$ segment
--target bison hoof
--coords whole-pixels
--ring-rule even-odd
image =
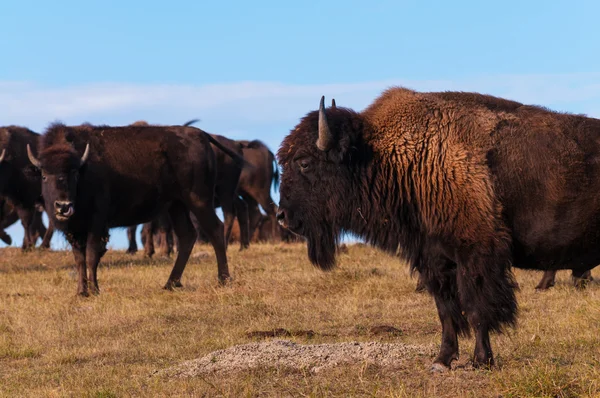
[[[165,290],[174,290],[175,288],[179,288],[183,287],[183,286],[179,280],[175,281],[168,281],[166,285],[164,287]]]
[[[230,275],[226,274],[228,275],[219,275],[218,280],[219,280],[219,284],[223,286],[228,284],[229,283],[233,280],[230,276]]]
[[[4,235],[0,237],[0,238],[5,244],[10,245],[12,244],[12,238],[8,235]]]
[[[440,363],[436,362],[434,363],[433,363],[430,369],[430,372],[433,373],[443,373],[449,371],[450,369],[449,367]]]
[[[90,295],[88,291],[80,291],[76,294],[80,297],[89,297]]]
[[[494,365],[494,361],[492,357],[486,360],[484,359],[480,359],[474,358],[472,361],[472,367],[478,369],[491,370]]]

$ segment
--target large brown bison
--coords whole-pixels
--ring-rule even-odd
[[[399,244],[412,269],[419,271],[429,292],[434,296],[442,326],[441,348],[432,370],[445,370],[458,358],[458,334],[469,334],[471,328],[475,329],[476,341],[473,362],[477,367],[494,364],[489,334],[515,323],[517,310],[511,266],[541,270],[567,269],[585,273],[600,262],[600,200],[597,193],[600,188],[600,120],[581,116],[557,113],[539,107],[522,105],[513,110],[458,98],[445,98],[441,93],[420,93],[402,88],[386,90],[372,105],[360,113],[339,106],[325,110],[322,98],[320,110],[308,113],[284,140],[278,152],[282,170],[278,218],[285,227],[306,237],[310,261],[326,271],[335,265],[336,246],[342,232],[351,232],[389,253],[395,253]]]
[[[17,214],[24,228],[24,237],[22,250],[33,248],[42,228],[44,232],[42,246],[48,249],[53,232],[51,221],[47,230],[41,224],[41,215],[38,210],[41,193],[41,182],[35,170],[28,161],[26,147],[29,146],[33,152],[37,152],[39,135],[29,129],[17,126],[0,127],[0,195],[10,201],[14,206]]]
[[[219,280],[224,281],[230,278],[224,242],[223,225],[214,212],[215,158],[210,143],[215,141],[202,131],[192,127],[170,126],[128,126],[116,127],[84,125],[73,127],[53,123],[42,137],[38,159],[28,148],[31,163],[41,170],[43,199],[55,227],[64,232],[72,248],[78,270],[78,294],[86,296],[89,292],[98,293],[97,266],[106,249],[109,228],[132,225],[150,221],[167,208],[179,242],[178,255],[165,287],[169,289],[181,286],[181,278],[196,238],[196,233],[189,217],[190,210],[196,215],[214,247],[217,259]]]

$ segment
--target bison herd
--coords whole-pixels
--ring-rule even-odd
[[[230,276],[226,254],[228,244],[236,240],[244,250],[255,240],[306,240],[309,260],[324,271],[334,268],[342,234],[351,233],[389,253],[402,255],[419,275],[419,287],[434,296],[442,329],[442,344],[431,370],[444,371],[458,358],[458,336],[475,332],[474,366],[493,366],[494,359],[489,336],[515,324],[517,313],[513,267],[546,271],[538,289],[552,287],[557,269],[570,269],[579,287],[591,279],[590,270],[600,262],[600,154],[600,120],[580,115],[565,114],[488,95],[462,92],[421,92],[391,87],[362,112],[321,102],[318,110],[307,113],[283,140],[277,154],[281,175],[274,154],[260,141],[235,141],[186,124],[169,126],[138,122],[125,126],[51,124],[42,136],[16,125],[0,128],[0,239],[10,245],[11,239],[3,229],[20,219],[24,229],[23,250],[29,250],[40,237],[47,248],[54,229],[61,231],[71,245],[78,273],[78,295],[98,294],[97,267],[106,250],[110,228],[128,227],[129,253],[137,252],[136,227],[141,224],[145,255],[153,256],[157,244],[163,254],[178,253],[165,289],[180,287],[182,275],[193,247],[197,240],[211,243],[216,255],[219,282],[226,283]],[[271,186],[280,189],[279,208],[270,196]],[[48,214],[48,229],[42,224],[42,210]],[[219,206],[223,212],[223,222],[215,214]]]

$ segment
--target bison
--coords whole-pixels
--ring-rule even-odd
[[[600,260],[600,201],[596,193],[600,188],[600,120],[578,115],[562,114],[539,107],[519,104],[494,97],[471,93],[460,98],[460,93],[422,93],[396,86],[387,90],[361,113],[337,106],[325,110],[323,97],[319,110],[308,113],[283,141],[277,155],[281,166],[280,206],[277,217],[281,224],[306,238],[309,260],[323,270],[334,268],[336,248],[342,233],[350,232],[393,255],[399,246],[412,269],[420,273],[428,291],[434,297],[442,327],[442,343],[431,370],[444,371],[458,358],[458,335],[468,335],[474,328],[476,340],[473,361],[474,366],[492,366],[494,362],[489,334],[515,324],[517,313],[516,284],[510,267],[547,270],[566,269],[584,272],[596,266]]]
[[[14,205],[8,200],[4,198],[0,198],[0,240],[1,240],[8,245],[12,245],[12,237],[4,230],[19,220],[18,212]],[[43,209],[39,208],[33,214],[32,226],[33,232],[29,237],[25,233],[23,240],[23,247],[27,246],[27,240],[30,239],[33,246],[34,246],[38,238],[44,238],[46,234],[47,230],[42,221],[42,215]],[[45,248],[49,248],[49,239],[47,246],[44,242],[41,247]]]
[[[279,182],[279,172],[274,155],[264,143],[259,140],[255,140],[249,141],[241,140],[242,150],[244,159],[253,166],[244,169],[240,175],[238,189],[240,195],[247,205],[249,221],[249,236],[252,236],[263,214],[254,212],[251,213],[252,209],[258,209],[259,204],[272,220],[272,237],[277,235],[276,226],[277,223],[276,216],[277,207],[270,194],[272,185],[277,190]]]
[[[41,215],[38,210],[41,193],[41,180],[27,159],[26,147],[29,146],[33,152],[37,151],[39,135],[27,128],[16,126],[0,127],[0,195],[8,200],[13,204],[17,214],[24,228],[24,237],[22,249],[27,250],[33,248],[40,232],[44,232],[41,247],[49,248],[53,230],[51,221],[47,230],[41,223]]]
[[[181,278],[196,239],[196,233],[189,217],[190,210],[198,218],[216,253],[219,281],[224,282],[230,277],[224,243],[223,225],[215,213],[213,205],[216,170],[215,157],[210,144],[220,145],[204,132],[193,127],[171,126],[126,126],[116,127],[87,125],[72,126],[56,123],[51,125],[41,139],[38,157],[28,148],[30,162],[42,172],[42,193],[47,210],[56,228],[64,232],[71,245],[78,271],[78,295],[87,296],[90,290],[95,294],[99,293],[97,277],[97,266],[106,249],[110,228],[133,225],[150,221],[166,209],[173,222],[173,227],[178,238],[178,256],[165,286],[168,290],[181,286]]]

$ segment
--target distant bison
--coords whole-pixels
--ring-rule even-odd
[[[503,100],[474,93],[420,93],[402,88],[386,90],[372,105],[360,113],[338,106],[325,110],[322,98],[320,109],[306,115],[284,140],[278,152],[282,172],[278,218],[283,225],[307,238],[309,259],[325,271],[335,265],[336,246],[342,232],[351,232],[389,253],[395,253],[399,244],[412,269],[419,271],[429,292],[434,296],[442,326],[442,345],[432,370],[445,370],[458,358],[458,334],[468,334],[473,327],[476,335],[473,363],[478,367],[494,364],[489,334],[515,323],[517,310],[511,266],[542,270],[565,269],[583,273],[600,263],[600,203],[597,193],[600,189],[600,120],[581,116],[556,113],[539,107],[522,105],[510,100],[499,106]]]
[[[79,274],[78,281],[78,294],[86,296],[89,292],[98,293],[97,266],[106,249],[109,228],[132,225],[150,221],[167,208],[178,239],[178,255],[165,287],[169,289],[181,286],[180,280],[196,239],[196,233],[189,217],[190,210],[196,215],[214,247],[217,259],[219,280],[224,281],[230,278],[224,242],[223,225],[214,212],[213,203],[216,170],[214,154],[209,144],[215,141],[202,131],[192,127],[170,126],[131,126],[117,127],[84,125],[71,128],[60,123],[49,126],[41,141],[38,159],[28,147],[30,161],[41,171],[43,198],[50,217],[58,229],[64,232],[72,247]]]
[[[249,236],[252,236],[262,216],[260,212],[251,213],[252,209],[258,209],[259,204],[271,219],[272,232],[272,236],[276,236],[276,215],[277,207],[270,194],[272,185],[277,190],[279,182],[279,172],[274,154],[269,149],[262,141],[258,140],[246,141],[238,141],[242,146],[243,158],[254,167],[244,168],[240,176],[238,189],[239,193],[248,207],[249,227]]]
[[[39,176],[29,162],[26,149],[28,145],[33,153],[37,152],[39,134],[26,128],[17,126],[0,127],[0,196],[4,197],[12,203],[24,228],[24,238],[22,248],[26,250],[34,247],[40,232],[45,232],[41,246],[45,248],[49,248],[53,230],[51,221],[47,230],[41,223],[41,215],[38,208],[41,195],[41,182]]]
[[[1,240],[8,245],[12,245],[12,237],[4,230],[19,220],[17,209],[12,204],[9,200],[0,197],[0,240]],[[33,214],[32,227],[33,233],[28,236],[24,233],[23,244],[23,248],[28,244],[27,240],[30,239],[33,246],[34,246],[38,238],[43,238],[46,234],[47,230],[42,221],[42,211],[44,210],[38,208]]]

